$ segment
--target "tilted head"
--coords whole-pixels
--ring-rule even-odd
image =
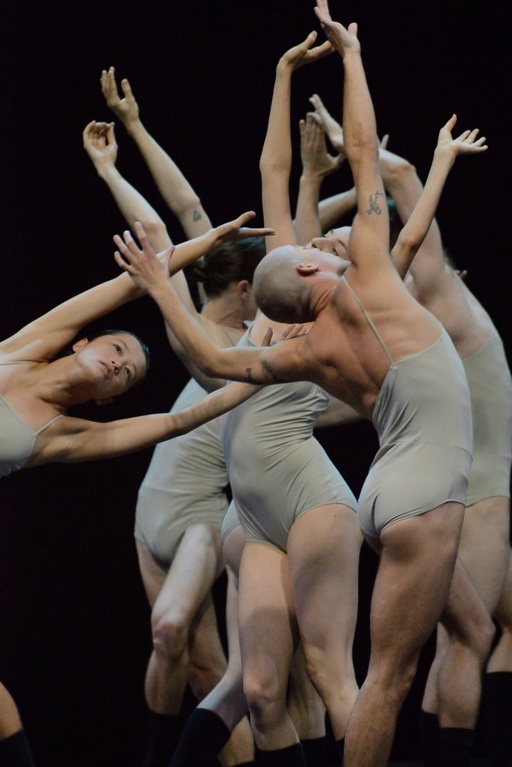
[[[351,226],[344,226],[342,227],[334,228],[325,233],[322,237],[313,238],[311,242],[306,247],[312,247],[337,256],[343,259],[349,259],[349,242]]]
[[[301,279],[297,268],[303,257],[303,250],[295,246],[286,245],[275,249],[268,253],[255,270],[253,287],[256,302],[261,311],[271,320],[287,323],[296,323],[309,321],[311,317],[310,301],[311,297],[311,285]]]
[[[322,292],[334,286],[350,263],[329,251],[310,246],[285,245],[270,252],[262,261],[255,271],[254,288],[256,302],[263,313],[270,319],[285,323],[300,323],[315,320],[315,305],[319,292],[313,293],[314,285],[319,286]]]
[[[91,383],[94,394],[93,399],[102,404],[109,402],[115,397],[127,391],[140,383],[146,375],[150,365],[150,356],[148,347],[134,334],[129,331],[112,329],[100,332],[89,338],[83,338],[73,344],[72,351],[76,356],[84,376],[84,380]]]

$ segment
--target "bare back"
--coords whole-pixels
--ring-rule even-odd
[[[435,318],[413,299],[390,264],[389,270],[383,269],[378,279],[371,283],[360,278],[350,266],[338,283],[327,304],[319,313],[309,334],[303,341],[302,357],[305,371],[314,370],[315,382],[319,383],[330,393],[349,404],[366,417],[370,417],[374,404],[391,363],[419,353],[433,344],[441,336],[441,327]]]

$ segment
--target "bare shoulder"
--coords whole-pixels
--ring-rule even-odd
[[[88,434],[102,428],[103,423],[65,415],[58,418],[39,434],[32,454],[25,467],[29,468],[51,462],[68,462],[72,456],[74,447],[77,441],[82,442]]]

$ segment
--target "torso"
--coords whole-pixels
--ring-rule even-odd
[[[379,277],[378,286],[364,283],[356,278],[355,271],[349,268],[333,292],[329,302],[316,318],[313,328],[303,342],[305,359],[310,369],[312,378],[330,393],[349,404],[365,417],[370,417],[376,400],[392,361],[397,362],[427,349],[441,336],[442,328],[439,322],[413,299],[397,274]],[[393,291],[392,309],[386,299]],[[334,333],[337,340],[333,344]]]
[[[35,396],[25,387],[19,386],[20,381],[26,378],[28,370],[39,364],[29,360],[0,360],[0,477],[25,467],[33,455],[38,437],[62,415]]]

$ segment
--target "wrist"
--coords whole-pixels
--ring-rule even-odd
[[[307,170],[303,170],[299,180],[299,185],[304,186],[320,188],[323,179],[325,174],[318,172],[320,171]]]
[[[94,164],[98,175],[98,176],[107,183],[110,179],[113,176],[118,172],[113,162],[111,161],[102,161]]]
[[[123,122],[125,128],[129,136],[135,139],[139,135],[145,132],[145,129],[139,117],[134,118],[130,118]]]

